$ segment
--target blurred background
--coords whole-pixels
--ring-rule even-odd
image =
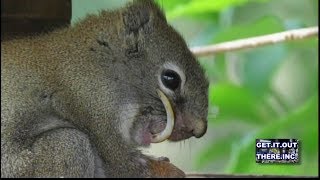
[[[178,143],[169,143],[153,144],[150,148],[142,149],[145,153],[157,156],[166,156],[176,165],[186,172],[191,173],[269,174],[290,175],[318,175],[318,37],[304,40],[300,40],[227,53],[219,54],[198,59],[203,66],[210,81],[209,98],[209,127],[206,135],[199,139],[192,138]],[[163,8],[170,24],[183,36],[190,47],[201,46],[299,28],[314,26],[318,26],[318,0],[312,0],[200,0],[157,0],[158,4]],[[289,164],[255,164],[255,142],[256,138],[295,138],[300,140],[301,163],[295,165]],[[128,1],[124,0],[72,0],[72,25],[89,13],[96,13],[102,9],[113,9],[121,7]]]

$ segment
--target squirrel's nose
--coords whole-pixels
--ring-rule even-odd
[[[198,138],[202,137],[206,132],[207,130],[207,121],[201,120],[199,120],[195,122],[193,131],[192,132],[195,137]]]

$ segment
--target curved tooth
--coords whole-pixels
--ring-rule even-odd
[[[158,143],[163,141],[167,139],[171,134],[173,130],[174,124],[174,113],[171,105],[168,99],[164,93],[160,90],[157,90],[157,92],[161,100],[164,105],[166,111],[167,117],[167,123],[165,129],[161,132],[153,135],[153,136],[151,140],[152,143]]]

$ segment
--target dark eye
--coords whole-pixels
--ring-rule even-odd
[[[174,71],[172,70],[164,70],[161,75],[161,80],[164,86],[172,90],[173,91],[175,90],[180,86],[181,80],[180,76]]]

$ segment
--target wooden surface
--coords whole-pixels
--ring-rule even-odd
[[[72,12],[71,0],[1,0],[1,39],[7,39],[14,35],[22,36],[27,35],[32,35],[43,32],[47,32],[55,29],[61,27],[70,25]]]
[[[319,176],[298,176],[276,175],[236,175],[218,174],[209,174],[191,173],[187,173],[186,176],[188,178],[316,178]]]

